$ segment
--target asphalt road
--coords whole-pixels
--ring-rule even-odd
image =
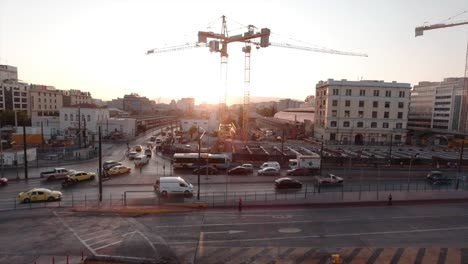
[[[0,245],[0,263],[32,263],[36,260],[50,260],[54,255],[57,261],[67,255],[77,260],[83,251],[85,256],[94,255],[106,255],[136,258],[164,259],[169,263],[327,263],[331,254],[338,253],[349,263],[468,263],[468,225],[468,205],[460,204],[327,208],[317,209],[298,207],[290,208],[235,210],[208,210],[204,212],[181,213],[164,215],[140,215],[133,217],[103,214],[75,213],[64,210],[23,210],[19,212],[4,212],[0,217]]]

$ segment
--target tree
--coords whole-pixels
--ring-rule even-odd
[[[194,133],[198,131],[197,127],[196,127],[193,125],[192,125],[189,130],[188,132],[189,132],[191,140],[192,140],[193,136]]]

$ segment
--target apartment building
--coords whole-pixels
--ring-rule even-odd
[[[411,102],[409,110],[408,124],[408,128],[418,130],[433,130],[462,131],[463,118],[468,118],[462,115],[462,102],[463,96],[464,78],[446,78],[441,82],[419,82],[418,85],[415,85],[411,93]]]
[[[345,143],[364,144],[380,144],[394,142],[404,142],[406,139],[406,134],[410,96],[411,85],[407,83],[390,82],[367,80],[356,81],[338,80],[330,79],[326,81],[320,81],[316,86],[316,100],[314,130],[314,137],[323,140]]]
[[[18,77],[17,68],[13,66],[5,65],[0,65],[0,110],[4,110],[23,111],[27,112],[28,110],[29,99],[28,92],[28,84],[23,82],[18,81]]]
[[[28,114],[31,116],[59,116],[59,111],[63,106],[63,91],[55,89],[55,87],[51,86],[31,84],[29,91],[30,101]]]
[[[78,90],[74,90],[73,89],[69,90],[63,91],[63,106],[72,106],[82,104],[93,104],[93,99],[90,92],[85,92]]]

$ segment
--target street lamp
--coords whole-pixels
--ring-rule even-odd
[[[407,191],[409,191],[410,186],[411,170],[412,166],[413,158],[417,158],[418,154],[413,155],[415,156],[410,157],[410,161],[408,174],[407,185]]]
[[[198,162],[197,179],[197,183],[198,187],[197,194],[197,200],[200,200],[200,168],[201,158],[200,160],[201,152],[201,140],[205,134],[206,132],[207,131],[203,131],[203,133],[199,136],[198,141]]]

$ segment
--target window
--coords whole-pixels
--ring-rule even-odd
[[[364,123],[362,122],[357,122],[357,127],[362,128]]]
[[[391,97],[391,91],[389,90],[388,89],[385,93],[386,98],[387,97]]]
[[[22,108],[27,108],[27,104],[22,104]]]
[[[346,96],[351,96],[352,94],[352,93],[351,89],[346,89]]]
[[[390,108],[390,102],[385,102],[385,108]]]
[[[371,128],[377,128],[377,122],[372,122],[371,124]]]
[[[18,92],[14,92],[14,96],[19,96],[21,94]]]
[[[70,114],[70,121],[74,121],[73,118],[74,120],[74,115],[72,114]]]
[[[399,97],[404,98],[405,96],[405,91],[399,91]]]
[[[336,117],[337,115],[337,110],[332,110],[332,117]]]
[[[326,96],[327,94],[327,90],[324,90],[323,95]]]
[[[332,106],[337,106],[338,104],[338,100],[333,100],[332,102]]]
[[[344,121],[343,123],[343,127],[349,127],[350,126],[350,122],[348,121]]]
[[[361,118],[363,118],[364,114],[364,111],[358,111],[358,116]]]
[[[389,112],[384,112],[384,118],[389,118]]]
[[[325,108],[326,105],[326,100],[322,100],[324,101],[322,103]]]
[[[376,108],[378,107],[378,101],[373,101],[373,107]]]
[[[404,103],[402,102],[398,102],[398,108],[404,108]]]
[[[401,135],[395,135],[394,139],[396,140],[394,141],[401,141],[402,137]]]
[[[345,102],[345,106],[348,107],[350,107],[351,103],[350,100],[346,100]]]
[[[44,109],[47,109],[47,105],[44,105]]]
[[[403,112],[398,112],[397,117],[398,119],[402,119],[403,117]]]
[[[41,98],[38,98],[38,102],[41,102]]]
[[[350,117],[350,111],[346,110],[345,113],[345,117]]]
[[[91,120],[89,113],[87,116],[87,121],[90,122]]]
[[[398,129],[402,129],[402,123],[396,123],[396,128]]]
[[[336,134],[334,133],[330,133],[330,140],[336,140]]]
[[[374,90],[373,93],[374,96],[377,97],[379,96],[379,90]]]
[[[15,109],[16,108],[20,108],[20,104],[14,104]]]
[[[385,121],[382,125],[383,128],[388,128],[389,126],[390,125],[386,122]]]
[[[27,102],[27,99],[25,98],[21,98],[21,102]]]
[[[20,102],[20,98],[14,98],[14,102]]]
[[[378,112],[377,111],[373,111],[372,114],[372,118],[377,118],[378,116]]]
[[[339,89],[333,89],[333,95],[339,95]]]
[[[38,105],[38,109],[41,109],[41,105]]]
[[[360,96],[365,96],[365,90],[360,90]]]
[[[337,122],[335,121],[331,121],[330,126],[332,127],[336,127],[337,126]]]
[[[21,96],[26,97],[26,92],[21,92]]]
[[[359,107],[364,107],[364,105],[365,105],[363,100],[360,100],[359,103]]]

